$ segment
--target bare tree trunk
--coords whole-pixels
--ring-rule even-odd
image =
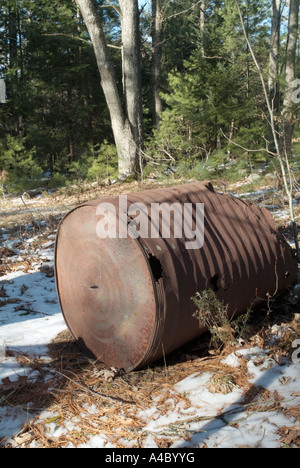
[[[137,0],[119,0],[121,15],[121,21],[122,43],[123,51],[122,55],[123,61],[123,80],[125,103],[125,113],[130,125],[138,151],[143,145],[143,124],[142,101],[141,69],[140,60],[140,44],[139,21],[139,14]]]
[[[270,40],[269,61],[268,89],[269,93],[269,97],[272,109],[278,116],[280,108],[279,81],[279,63],[280,41],[281,13],[282,0],[272,0],[272,11],[271,34]],[[271,144],[271,149],[275,151],[275,144],[273,140],[272,131],[269,127],[269,140]],[[276,131],[278,131],[278,125],[276,122]]]
[[[81,72],[81,90],[82,102],[85,109],[89,109],[88,108],[92,100],[89,91],[88,81],[87,74],[85,68]],[[80,38],[84,27],[84,22],[79,7],[77,6],[76,18],[77,22],[77,31]],[[90,139],[90,144],[92,148],[94,147],[95,143],[94,144],[93,131],[94,126],[93,115],[87,111],[87,124],[91,130]],[[78,57],[79,65],[82,66],[83,64],[83,56],[84,50],[79,40],[78,53]]]
[[[136,173],[139,162],[138,157],[137,145],[135,141],[129,121],[124,112],[118,90],[114,70],[111,62],[105,37],[97,11],[93,0],[75,0],[83,17],[93,45],[99,71],[101,78],[101,84],[110,114],[112,129],[118,154],[119,168],[119,178],[124,179]]]
[[[286,151],[283,154],[280,144],[278,134],[276,130],[274,110],[272,106],[263,72],[259,64],[248,36],[240,5],[239,0],[235,0],[243,31],[244,36],[250,51],[254,63],[257,69],[261,82],[268,111],[268,115],[275,146],[276,154],[281,170],[285,192],[288,198],[289,207],[291,222],[293,228],[295,244],[298,262],[300,264],[300,253],[298,239],[298,228],[295,217],[293,202],[293,182],[288,155]],[[299,0],[295,0],[299,4]]]
[[[10,65],[10,69],[14,69],[15,73],[14,72],[14,77],[18,76],[17,75],[16,67],[17,67],[18,54],[18,50],[17,25],[17,14],[16,5],[15,5],[9,9],[9,47]]]
[[[161,69],[162,47],[162,37],[163,17],[161,4],[161,0],[152,0],[152,27],[151,31],[152,37],[152,58],[151,69],[152,91],[152,106],[153,108],[152,113],[153,117],[153,121],[155,128],[159,129],[160,125],[160,115],[162,111],[162,102],[160,94],[161,92]]]
[[[14,108],[16,107],[16,100],[18,85],[18,47],[17,24],[17,7],[15,2],[13,2],[9,8],[8,13],[8,28],[9,50],[9,68],[12,72],[10,76],[8,89],[9,91],[9,97],[11,101]],[[14,117],[14,130],[16,134],[19,134],[19,111]]]
[[[291,154],[292,148],[292,140],[294,128],[292,109],[293,105],[293,94],[294,90],[293,83],[295,79],[296,49],[298,33],[299,9],[299,0],[290,0],[290,5],[288,29],[288,33],[286,57],[286,74],[285,78],[286,82],[286,88],[283,106],[283,134],[284,146],[288,154]]]
[[[201,51],[202,57],[205,57],[205,45],[204,41],[205,27],[205,16],[207,4],[207,0],[202,0],[200,4],[200,29],[201,47]]]
[[[270,41],[269,64],[269,71],[268,86],[270,99],[272,103],[272,107],[275,111],[279,111],[279,85],[278,81],[279,61],[280,39],[281,10],[282,0],[272,0],[272,15],[271,36]]]

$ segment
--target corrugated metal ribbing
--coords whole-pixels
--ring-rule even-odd
[[[296,279],[297,265],[294,253],[283,237],[276,233],[270,213],[250,205],[230,195],[215,193],[210,183],[194,183],[185,185],[130,194],[127,198],[127,223],[133,223],[136,217],[132,204],[141,203],[137,218],[149,235],[135,239],[122,240],[118,247],[118,238],[114,244],[105,239],[97,240],[95,214],[96,206],[103,202],[111,203],[118,215],[120,199],[116,197],[87,203],[66,217],[59,230],[57,238],[56,270],[57,284],[62,310],[70,327],[76,322],[75,338],[95,357],[103,360],[109,365],[130,370],[154,361],[203,333],[205,329],[193,316],[195,309],[191,297],[205,289],[212,289],[220,301],[227,305],[231,315],[245,312],[255,299],[267,300],[289,286]],[[70,224],[80,238],[83,250],[88,237],[92,251],[86,251],[83,256],[86,267],[80,270],[80,282],[89,285],[91,281],[88,271],[92,270],[100,291],[95,299],[92,287],[83,288],[79,301],[76,290],[68,287],[69,282],[78,283],[76,261],[67,267],[66,257],[74,255],[71,245],[61,241]],[[183,228],[181,237],[177,237],[178,229],[184,227],[185,207],[191,209],[194,229],[197,218],[197,204],[204,204],[204,243],[201,248],[187,249],[188,236]],[[105,296],[110,296],[109,331],[103,342],[101,327],[107,327],[100,316],[107,316]],[[160,215],[164,202],[168,208],[175,207],[175,211],[169,210],[170,235],[165,236],[168,226],[167,217]],[[88,207],[95,218],[86,218],[81,223],[79,213]],[[102,252],[112,249],[114,245],[114,262],[103,261],[110,256]],[[82,317],[78,304],[84,304],[88,312]],[[124,295],[124,308],[118,290]],[[88,333],[88,327],[93,331],[93,340]],[[134,302],[134,311],[129,305]],[[120,321],[120,314],[125,316]],[[77,251],[80,244],[77,240]],[[108,276],[111,280],[105,281]]]

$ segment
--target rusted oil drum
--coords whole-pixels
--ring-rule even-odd
[[[62,220],[57,233],[55,261],[56,281],[61,308],[67,324],[76,341],[88,355],[108,365],[128,371],[142,367],[160,358],[205,332],[205,328],[194,318],[195,306],[191,299],[197,293],[211,288],[220,301],[227,305],[230,314],[243,314],[256,298],[266,299],[280,293],[295,281],[297,273],[297,262],[293,251],[283,236],[276,232],[271,215],[267,210],[252,206],[228,194],[216,193],[210,183],[193,183],[174,187],[151,190],[130,194],[126,198],[115,197],[88,202],[74,209]],[[195,248],[187,248],[192,232],[197,232],[197,209],[202,206],[204,211],[204,243]],[[187,207],[194,231],[188,232],[182,228],[182,218],[177,214],[180,207]],[[162,206],[169,207],[170,233],[163,236],[165,218],[162,214]],[[136,224],[135,234],[140,231],[143,236],[128,234]]]

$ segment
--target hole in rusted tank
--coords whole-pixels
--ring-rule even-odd
[[[219,277],[218,273],[217,275],[216,273],[210,280],[211,289],[215,292],[217,292],[219,289],[218,283]]]
[[[163,270],[161,263],[158,258],[151,254],[149,254],[149,258],[148,256],[150,266],[152,271],[153,276],[156,281],[158,281],[162,278]]]
[[[100,288],[97,286],[91,286],[90,289],[92,290],[96,290]]]

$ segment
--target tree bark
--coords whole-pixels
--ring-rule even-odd
[[[269,91],[270,99],[273,104],[273,109],[278,112],[279,108],[279,85],[278,81],[279,61],[280,39],[281,10],[282,0],[272,0],[272,13],[271,36],[270,41],[269,64],[269,72],[268,87]]]
[[[9,50],[9,68],[11,72],[9,79],[9,83],[8,90],[9,98],[11,102],[14,109],[18,109],[17,102],[18,78],[18,44],[17,21],[17,7],[15,2],[12,3],[8,10],[8,28]],[[14,131],[16,135],[19,134],[20,127],[19,129],[20,118],[19,111],[16,111],[14,117]]]
[[[286,56],[286,66],[285,75],[286,87],[283,106],[283,141],[285,149],[289,155],[291,154],[292,148],[292,139],[294,130],[293,115],[293,97],[295,76],[296,54],[296,49],[298,32],[299,12],[299,0],[290,0],[290,5],[288,29],[288,34]]]
[[[138,149],[142,148],[143,142],[143,124],[142,101],[141,67],[140,60],[140,45],[139,16],[138,5],[136,0],[119,0],[121,15],[122,49],[122,54],[123,80],[125,103],[125,113],[130,125]]]
[[[278,117],[280,109],[279,78],[279,62],[280,42],[281,12],[282,0],[272,0],[272,9],[271,32],[270,42],[269,59],[268,89],[269,93],[269,97],[272,109]],[[269,133],[270,149],[275,152],[275,144],[273,140],[272,130],[273,129],[269,128]],[[278,122],[275,122],[276,127],[276,131],[278,131]]]
[[[200,3],[200,17],[199,21],[200,25],[200,29],[201,47],[201,51],[202,57],[205,57],[205,44],[204,40],[205,34],[205,17],[207,5],[207,0],[202,0]]]
[[[260,78],[269,115],[269,121],[273,136],[275,147],[277,158],[280,165],[285,191],[288,198],[291,222],[293,229],[295,244],[297,255],[298,263],[300,263],[300,255],[298,239],[298,229],[295,217],[293,202],[293,183],[288,155],[286,152],[283,156],[281,149],[277,131],[276,131],[274,111],[269,95],[263,72],[258,62],[248,36],[239,2],[238,0],[235,0],[235,2],[239,15],[244,35],[252,57]],[[297,0],[297,1],[299,5],[299,0]]]
[[[101,23],[93,0],[75,0],[83,17],[92,42],[99,71],[101,78],[101,84],[109,111],[113,133],[118,155],[118,160],[119,178],[123,180],[133,175],[137,174],[139,165],[138,150],[138,142],[136,142],[130,123],[123,109],[119,93],[117,87],[116,79],[112,63],[111,62],[105,37]]]
[[[151,30],[152,40],[152,51],[151,74],[152,96],[152,109],[153,123],[155,128],[158,129],[160,128],[160,122],[161,118],[160,115],[162,111],[161,86],[161,69],[162,47],[162,37],[163,17],[161,4],[161,0],[152,0],[152,26]]]
[[[14,7],[10,8],[9,11],[9,33],[8,31],[9,39],[9,47],[10,65],[10,69],[15,71],[14,76],[15,78],[17,75],[17,70],[16,72],[18,56],[18,52],[17,25],[17,13],[15,5]]]

